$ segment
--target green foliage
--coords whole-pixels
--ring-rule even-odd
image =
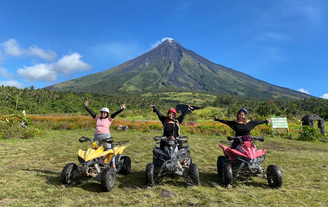
[[[310,126],[304,125],[301,129],[299,134],[299,138],[297,139],[304,141],[311,141],[320,140],[325,137],[320,133],[316,127],[311,128]]]
[[[309,113],[314,113],[328,121],[328,100],[317,98],[294,100],[271,100],[230,95],[221,95],[210,93],[207,94],[199,91],[189,92],[184,91],[168,92],[164,91],[160,93],[150,92],[144,94],[138,93],[127,93],[100,95],[99,94],[64,92],[53,91],[45,89],[36,89],[32,88],[19,89],[15,87],[0,87],[0,114],[16,114],[22,120],[28,124],[30,120],[25,120],[21,113],[24,109],[27,114],[47,114],[88,115],[83,106],[85,100],[89,100],[89,107],[96,113],[104,106],[110,108],[111,113],[119,110],[120,104],[126,104],[127,110],[120,114],[120,117],[126,117],[141,116],[145,119],[149,118],[149,114],[153,114],[148,106],[152,104],[158,105],[160,109],[166,110],[179,104],[188,104],[205,108],[212,108],[212,112],[198,114],[193,116],[191,120],[196,121],[201,118],[204,119],[209,119],[218,112],[229,118],[234,118],[239,108],[247,108],[249,112],[249,118],[260,120],[264,118],[268,118],[272,115],[285,115],[290,119],[297,120]],[[13,102],[10,97],[16,97],[15,101]],[[17,99],[18,95],[22,99]]]
[[[27,128],[21,127],[22,121],[18,118],[21,117],[16,115],[12,115],[7,117],[2,116],[0,120],[0,139],[26,139],[38,137],[44,135],[44,131],[29,124]],[[28,120],[26,119],[24,118],[24,120]]]

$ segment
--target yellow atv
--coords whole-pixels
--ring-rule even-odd
[[[108,192],[112,190],[114,186],[116,177],[116,172],[124,175],[128,175],[131,170],[131,161],[129,156],[121,156],[122,153],[126,146],[120,146],[130,141],[113,141],[113,137],[103,140],[98,143],[96,142],[92,143],[90,138],[82,136],[78,139],[81,143],[89,141],[92,146],[86,150],[79,149],[78,154],[78,158],[79,162],[78,166],[73,163],[68,163],[63,169],[61,173],[61,178],[62,184],[72,184],[78,177],[83,176],[91,176],[100,183],[104,190]],[[112,166],[112,159],[115,154],[116,171]],[[106,149],[106,143],[112,144],[112,149]]]

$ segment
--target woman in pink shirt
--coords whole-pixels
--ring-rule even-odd
[[[122,105],[120,110],[114,113],[110,116],[109,115],[109,109],[107,108],[103,108],[100,110],[101,116],[96,115],[92,110],[87,107],[88,105],[88,101],[85,101],[84,105],[86,110],[88,111],[95,120],[96,121],[96,125],[94,137],[93,142],[98,142],[104,139],[107,139],[111,137],[111,135],[109,129],[112,122],[115,116],[120,113],[126,108],[124,103],[123,105]],[[106,143],[104,147],[105,147],[105,150],[108,150],[112,148],[112,145],[108,143]],[[114,170],[116,170],[115,159],[115,155],[112,160]]]

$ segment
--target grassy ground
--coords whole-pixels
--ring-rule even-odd
[[[92,137],[93,130],[84,131],[80,130],[70,131],[48,131],[45,136],[27,140],[1,140],[0,147],[1,166],[0,171],[0,206],[106,206],[123,205],[146,206],[167,206],[171,205],[192,206],[279,206],[327,206],[328,178],[328,154],[327,143],[315,142],[303,142],[279,138],[267,137],[265,141],[256,143],[259,148],[265,147],[267,151],[266,160],[262,166],[266,168],[270,164],[278,165],[282,171],[283,179],[283,186],[279,189],[270,189],[266,180],[259,178],[252,178],[248,180],[236,181],[231,189],[227,189],[222,186],[216,171],[216,158],[223,153],[218,145],[226,137],[194,135],[190,135],[191,155],[193,162],[197,164],[200,172],[201,186],[191,186],[181,178],[177,180],[167,179],[152,188],[146,188],[145,183],[145,165],[152,161],[153,136],[162,134],[158,132],[147,133],[138,131],[111,131],[116,140],[131,140],[123,154],[131,157],[132,165],[132,171],[128,176],[118,175],[114,189],[110,193],[103,192],[99,183],[92,179],[78,181],[70,187],[66,187],[61,184],[60,175],[62,168],[69,162],[77,162],[77,150],[88,146],[77,141],[81,135]]]

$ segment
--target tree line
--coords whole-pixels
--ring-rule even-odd
[[[134,93],[121,93],[105,95],[106,94],[95,94],[80,92],[61,92],[44,89],[36,89],[32,86],[28,88],[20,89],[16,87],[6,86],[1,85],[0,88],[0,111],[1,115],[18,113],[24,110],[29,114],[50,114],[73,113],[86,113],[83,106],[84,101],[88,99],[90,108],[96,111],[105,106],[113,110],[118,110],[120,105],[124,103],[132,111],[136,111],[129,116],[142,115],[147,107],[147,114],[149,110],[149,105],[154,104],[164,108],[171,107],[181,103],[177,100],[161,99],[164,95],[160,93],[154,93],[150,96],[144,96]],[[216,95],[215,101],[206,101],[199,107],[203,108],[210,106],[222,108],[226,108],[228,115],[234,115],[238,109],[242,107],[248,109],[250,113],[265,117],[269,115],[297,117],[310,113],[316,114],[328,121],[328,99],[314,98],[295,100],[279,100],[255,98],[250,98],[232,95]]]

